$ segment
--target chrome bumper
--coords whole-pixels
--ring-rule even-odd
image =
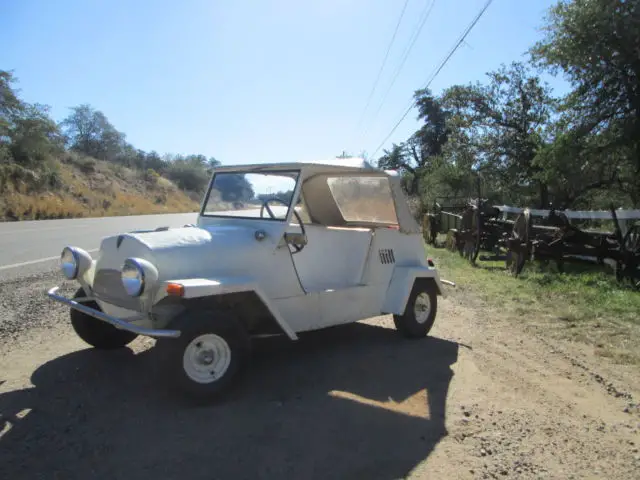
[[[54,300],[64,304],[81,312],[110,324],[119,329],[126,330],[136,334],[141,335],[158,338],[175,338],[179,337],[181,332],[178,330],[171,330],[151,329],[132,324],[116,317],[111,316],[103,312],[81,304],[76,301],[57,294],[59,287],[57,286],[48,290],[47,295]]]

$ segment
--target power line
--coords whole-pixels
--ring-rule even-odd
[[[368,98],[357,128],[360,128],[362,121],[369,106],[372,98],[381,76],[383,70],[385,66],[392,46],[394,42],[406,9],[408,4],[409,0],[405,0],[404,5],[401,12],[396,24],[395,29],[388,46],[381,66],[379,70],[371,91]]]
[[[381,110],[387,97],[408,57],[427,20],[428,19],[435,4],[435,0],[432,0],[431,3],[426,5],[421,15],[422,19],[414,31],[411,41],[408,47],[405,51],[400,64],[397,69],[383,96],[382,100],[371,120],[372,124]]]
[[[428,81],[422,88],[424,89],[429,87],[431,83],[440,72],[459,47],[464,41],[466,37],[477,23],[482,16],[493,1],[494,0],[488,0],[484,6],[480,11],[475,18],[465,30],[459,39],[449,53],[441,63]],[[375,150],[371,156],[372,158],[390,137],[415,105],[415,98],[409,106],[400,119],[385,138]]]

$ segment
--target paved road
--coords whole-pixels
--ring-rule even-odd
[[[197,213],[188,214],[171,214],[54,220],[31,221],[0,223],[0,274],[15,273],[16,270],[31,271],[49,267],[56,262],[64,245],[71,244],[89,250],[98,249],[102,238],[112,234],[138,229],[153,228],[160,226],[179,226],[197,221]]]

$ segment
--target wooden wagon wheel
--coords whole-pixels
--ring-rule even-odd
[[[423,234],[424,240],[426,244],[431,244],[433,241],[431,233],[431,215],[426,213],[423,217]]]
[[[453,253],[454,252],[458,251],[457,242],[457,230],[455,229],[449,229],[447,233],[446,239],[445,242],[445,248],[451,252]]]
[[[557,231],[552,235],[552,240],[550,244],[551,245],[559,243],[560,245],[567,238],[575,234],[575,229],[572,229],[570,221],[564,212],[551,210],[548,217],[552,226],[557,227]],[[562,250],[560,250],[558,255],[556,255],[554,259],[556,263],[557,268],[560,273],[564,272],[564,264]],[[548,259],[543,263],[548,265]]]
[[[474,211],[472,230],[474,235],[474,245],[473,250],[471,253],[470,260],[472,264],[475,264],[480,251],[482,232],[482,219],[481,215],[480,204]]]
[[[628,282],[635,290],[640,290],[640,224],[634,224],[629,228],[624,237],[620,247],[623,259],[616,262],[616,277],[619,282]]]
[[[440,233],[441,223],[441,218],[440,214],[432,214],[430,220],[430,236],[432,245],[436,247],[438,234]]]
[[[473,264],[474,264],[479,253],[480,245],[480,237],[479,224],[480,210],[470,205],[464,212],[462,216],[461,223],[462,236],[461,255]]]
[[[423,235],[426,244],[435,246],[438,234],[439,228],[439,214],[426,214],[423,218]]]
[[[518,276],[523,271],[527,256],[526,251],[528,251],[529,241],[531,226],[531,218],[529,209],[525,209],[523,213],[518,216],[515,221],[512,230],[512,239],[519,243],[519,247],[517,251],[509,249],[507,253],[505,262],[507,270],[514,276]],[[525,251],[522,250],[523,243],[525,246]]]

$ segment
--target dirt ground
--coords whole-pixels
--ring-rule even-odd
[[[257,342],[251,371],[231,397],[218,406],[192,407],[163,389],[161,373],[154,371],[154,341],[139,339],[122,351],[106,353],[89,349],[72,333],[65,308],[49,303],[43,292],[56,278],[46,275],[0,286],[0,468],[4,479],[168,478],[193,479],[315,479],[477,478],[640,479],[640,381],[637,368],[610,364],[583,345],[545,338],[544,331],[525,327],[528,318],[513,319],[456,290],[440,301],[436,325],[429,339],[411,341],[398,337],[388,316],[306,335],[296,345],[281,339]]]

